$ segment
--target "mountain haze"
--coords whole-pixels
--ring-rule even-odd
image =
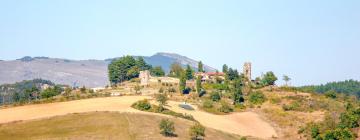
[[[44,57],[31,57],[27,56],[20,59],[7,61],[0,61],[0,84],[11,83],[18,82],[24,80],[28,80],[40,78],[48,80],[58,84],[64,84],[74,86],[101,87],[109,84],[108,80],[107,67],[110,62],[117,58],[113,58],[104,60],[74,60],[54,58]],[[170,71],[169,69],[172,63],[176,62],[184,66],[188,64],[196,70],[198,61],[189,58],[178,54],[170,53],[158,53],[152,56],[143,56],[146,62],[154,66],[162,66],[164,70],[168,73]],[[215,71],[216,69],[206,65],[204,67],[206,71]]]

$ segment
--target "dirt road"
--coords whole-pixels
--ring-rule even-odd
[[[97,111],[108,111],[131,112],[136,112],[137,110],[130,108],[131,104],[139,100],[151,97],[141,96],[124,96],[122,97],[116,97],[98,98],[79,100],[72,101],[66,102],[61,102],[45,104],[28,105],[24,106],[9,108],[0,110],[0,123],[4,123],[22,120],[29,120],[49,117],[68,114],[73,113],[79,113]]]
[[[269,124],[261,119],[256,113],[250,112],[233,113],[229,115],[216,115],[201,111],[196,108],[196,106],[192,106],[196,111],[190,111],[183,109],[178,106],[181,103],[177,102],[170,101],[168,105],[172,110],[176,112],[190,114],[204,126],[212,128],[226,132],[231,133],[237,134],[243,136],[252,136],[260,138],[265,138],[277,137],[275,129]]]
[[[131,104],[139,100],[151,97],[143,96],[124,96],[122,97],[117,97],[97,98],[64,102],[46,104],[30,105],[18,107],[3,109],[0,110],[0,123],[4,123],[22,120],[27,120],[38,119],[61,115],[65,115],[71,113],[77,113],[97,111],[108,111],[131,112],[139,113],[141,112],[131,108]],[[269,138],[273,136],[277,136],[274,128],[260,118],[257,114],[250,112],[234,113],[230,115],[216,115],[197,110],[193,111],[188,111],[178,107],[179,102],[170,101],[169,104],[170,109],[180,113],[185,113],[193,115],[195,119],[205,126],[211,128],[223,131],[229,133],[237,134],[243,136],[252,136],[262,138]],[[153,114],[151,113],[145,113],[148,114]]]

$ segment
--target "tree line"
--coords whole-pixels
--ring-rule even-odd
[[[29,102],[40,99],[49,98],[53,96],[60,95],[63,90],[61,87],[48,80],[39,79],[36,79],[32,80],[25,80],[21,82],[18,82],[14,84],[8,84],[0,85],[0,104],[9,104],[18,102],[22,103]],[[42,86],[46,84],[50,87],[46,89],[42,89]]]
[[[358,97],[360,97],[360,82],[355,80],[347,80],[343,81],[335,82],[330,82],[326,84],[306,86],[299,87],[298,89],[304,92],[317,93],[329,93],[333,92],[342,93],[348,95],[354,95]]]

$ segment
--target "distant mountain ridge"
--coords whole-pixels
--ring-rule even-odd
[[[9,84],[25,80],[40,79],[38,78],[49,80],[55,83],[76,86],[101,87],[109,84],[108,80],[107,67],[110,62],[117,58],[112,58],[104,60],[74,60],[54,58],[44,57],[34,57],[26,56],[16,60],[0,61],[0,84]],[[198,61],[189,58],[178,54],[170,53],[157,53],[152,56],[142,56],[145,60],[145,61],[153,66],[162,66],[164,70],[168,73],[170,69],[171,64],[176,62],[184,66],[188,64],[196,70]],[[217,70],[207,65],[203,65],[206,71],[215,71]]]

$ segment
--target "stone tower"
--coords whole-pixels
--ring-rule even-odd
[[[251,81],[252,80],[251,77],[251,69],[252,71],[251,67],[251,63],[250,62],[246,62],[245,64],[244,62],[243,73],[244,75],[247,80]]]
[[[147,70],[143,71],[140,71],[139,77],[141,81],[140,85],[144,86],[148,86],[149,84],[150,74],[151,73]]]

